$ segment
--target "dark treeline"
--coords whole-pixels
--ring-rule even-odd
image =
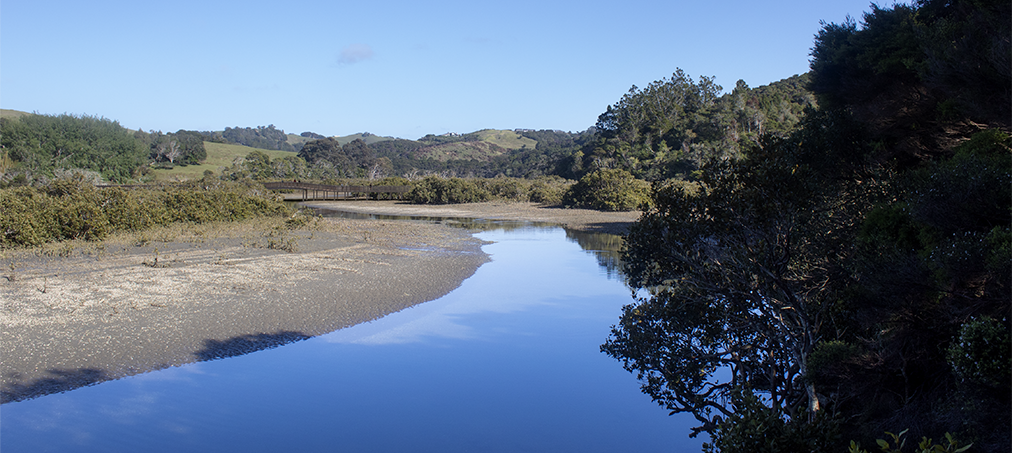
[[[620,169],[628,171],[638,178],[652,181],[672,178],[691,179],[694,172],[708,159],[738,157],[743,146],[756,142],[762,134],[787,134],[796,128],[806,108],[815,107],[815,98],[807,89],[808,75],[799,75],[765,86],[750,89],[742,80],[731,93],[720,95],[721,88],[710,78],[703,77],[697,83],[679,69],[671,78],[654,82],[644,89],[634,87],[617,103],[608,107],[595,126],[578,133],[551,130],[521,131],[520,135],[538,141],[534,149],[506,150],[482,141],[478,133],[455,135],[427,135],[417,140],[394,139],[367,144],[375,156],[389,158],[393,174],[404,176],[440,174],[447,176],[492,177],[499,175],[530,178],[553,175],[575,180],[599,169]],[[434,150],[450,149],[450,158],[434,158]]]
[[[873,5],[861,22],[825,23],[814,44],[808,81],[819,107],[801,111],[794,107],[817,104],[800,89],[803,77],[776,94],[752,89],[743,103],[730,96],[718,97],[709,78],[694,82],[678,73],[671,79],[630,93],[600,117],[597,162],[628,167],[649,179],[691,170],[692,184],[655,184],[652,205],[628,235],[623,267],[631,287],[645,290],[645,297],[628,306],[603,349],[641,379],[643,391],[671,411],[693,413],[711,440],[705,452],[826,451],[868,451],[885,438],[882,451],[900,452],[899,442],[884,433],[903,433],[907,444],[923,442],[930,451],[954,451],[972,443],[974,451],[1010,451],[1012,440],[1012,338],[1012,140],[1010,136],[1012,11],[1007,1],[956,2],[924,0],[883,9]],[[681,99],[682,109],[664,110],[647,101],[657,96]],[[736,116],[713,115],[724,100],[734,103]],[[666,167],[661,153],[683,153]]]
[[[402,176],[412,178],[433,174],[451,177],[494,177],[499,175],[526,178],[557,176],[575,180],[600,169],[623,169],[642,179],[691,178],[691,173],[708,155],[738,156],[738,142],[754,140],[763,132],[784,132],[795,125],[802,109],[811,103],[811,95],[804,90],[804,75],[752,90],[740,81],[734,92],[718,97],[719,88],[708,78],[698,84],[679,71],[672,79],[655,82],[643,91],[634,87],[621,101],[608,108],[596,127],[577,133],[549,130],[519,132],[523,136],[537,141],[536,147],[510,150],[482,140],[479,133],[441,136],[428,135],[417,140],[396,139],[340,145],[336,139],[309,132],[301,135],[310,139],[307,152],[290,144],[286,133],[272,125],[253,128],[227,128],[220,132],[178,131],[174,133],[128,131],[116,122],[92,117],[28,115],[18,119],[4,119],[1,134],[10,164],[5,164],[3,181],[27,183],[38,177],[52,176],[54,169],[95,171],[110,182],[144,181],[152,168],[199,164],[207,156],[202,141],[236,144],[261,149],[297,151],[304,163],[285,158],[276,171],[244,172],[240,166],[226,170],[234,177],[246,174],[267,178],[287,176],[320,180],[347,177],[373,177]],[[693,96],[701,96],[713,106],[697,107]]]
[[[626,170],[643,179],[654,181],[672,178],[691,179],[704,162],[711,159],[740,158],[743,148],[755,143],[762,134],[781,135],[789,133],[796,128],[806,108],[815,107],[815,98],[806,90],[808,75],[797,76],[751,90],[744,81],[739,80],[731,93],[720,95],[722,88],[710,77],[701,77],[696,81],[678,69],[671,77],[654,82],[641,89],[635,86],[617,103],[609,107],[598,119],[596,140],[583,146],[571,159],[570,169],[576,174],[602,168],[617,168]]]
[[[235,128],[226,127],[224,131],[220,132],[201,132],[207,141],[223,143],[236,144],[260,149],[290,151],[294,152],[298,150],[288,142],[287,134],[282,130],[276,128],[273,124],[266,126],[259,126],[255,128],[248,127],[244,128],[235,127]],[[318,135],[310,132],[309,134]]]
[[[406,176],[432,173],[450,176],[492,177],[499,175],[528,178],[553,175],[576,180],[599,169],[620,169],[628,171],[638,178],[652,181],[673,178],[691,179],[694,172],[708,159],[738,157],[743,146],[756,142],[762,134],[787,134],[796,128],[806,108],[815,107],[815,98],[807,89],[808,75],[800,75],[758,88],[750,88],[741,80],[731,93],[720,95],[721,88],[710,78],[703,77],[697,83],[679,69],[671,78],[654,82],[644,89],[634,87],[617,103],[608,107],[595,126],[583,132],[575,133],[551,130],[521,131],[520,135],[538,141],[535,149],[496,150],[491,158],[473,158],[467,154],[482,155],[478,142],[490,148],[496,146],[481,142],[478,133],[455,135],[428,135],[417,140],[389,140],[369,144],[375,155],[390,159],[393,173]],[[455,153],[469,158],[432,158],[432,149],[444,149],[455,144]]]
[[[389,159],[385,157],[376,157],[371,147],[362,139],[356,139],[342,146],[334,137],[307,142],[296,156],[305,160],[307,164],[323,170],[331,170],[332,177],[341,178],[367,178],[371,180],[384,178],[393,174],[393,168]]]
[[[559,164],[593,136],[593,132],[573,133],[546,130],[525,132],[520,134],[538,141],[538,145],[533,149],[508,150],[479,139],[477,133],[452,136],[441,136],[429,135],[418,140],[392,139],[357,145],[358,151],[345,152],[336,138],[325,138],[307,143],[299,155],[307,158],[307,164],[316,165],[321,159],[341,168],[371,169],[374,159],[386,159],[380,168],[384,169],[382,174],[412,177],[436,174],[451,177],[494,177],[498,175],[533,178],[560,174]],[[434,149],[449,149],[446,145],[457,145],[448,151],[455,156],[470,156],[466,158],[453,157],[440,159],[431,157]]]

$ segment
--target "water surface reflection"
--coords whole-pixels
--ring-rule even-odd
[[[699,451],[700,440],[685,437],[692,418],[671,417],[639,391],[636,379],[597,349],[630,298],[629,290],[559,228],[526,227],[479,232],[492,259],[456,290],[438,300],[416,306],[378,320],[302,341],[241,356],[187,365],[3,406],[0,443],[3,453],[26,451],[464,451]],[[608,249],[607,239],[591,249]]]

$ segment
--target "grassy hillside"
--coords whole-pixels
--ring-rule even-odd
[[[457,160],[465,160],[488,161],[497,156],[516,150],[524,148],[533,150],[539,143],[535,140],[521,135],[511,130],[486,129],[458,136],[426,136],[417,143],[424,145],[413,152],[412,157],[419,159],[432,159],[440,161]]]
[[[481,141],[491,143],[510,150],[523,148],[525,146],[529,149],[534,149],[537,144],[537,141],[523,136],[511,130],[505,130],[485,129],[466,135],[469,136],[475,136]]]
[[[394,140],[394,137],[387,137],[379,136],[366,132],[362,133],[359,133],[346,136],[336,137],[335,138],[342,146],[357,139],[363,139],[367,144],[371,144],[383,141]]]
[[[154,169],[155,181],[174,181],[198,179],[202,177],[205,170],[210,170],[217,174],[219,173],[219,167],[229,167],[236,158],[245,156],[255,150],[266,153],[272,160],[294,155],[295,153],[284,151],[257,149],[239,145],[204,142],[207,158],[201,165],[179,166],[169,169]]]
[[[5,118],[19,118],[26,115],[32,115],[32,113],[14,110],[8,109],[0,109],[0,117]]]
[[[489,142],[481,141],[474,141],[470,142],[458,142],[448,143],[421,148],[416,152],[414,157],[418,159],[423,159],[430,158],[438,161],[457,160],[466,160],[487,161],[497,156],[508,152],[509,150]]]
[[[297,149],[301,148],[301,146],[310,141],[315,140],[315,139],[295,134],[289,134],[286,134],[287,138],[287,143],[293,146]]]

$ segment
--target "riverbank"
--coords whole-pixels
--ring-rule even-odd
[[[584,209],[569,209],[558,207],[547,207],[532,203],[496,202],[438,205],[421,205],[398,201],[352,201],[313,201],[300,203],[305,206],[359,213],[392,216],[416,216],[494,220],[512,220],[551,224],[581,231],[614,234],[625,234],[630,226],[639,218],[640,212],[606,212]]]
[[[100,243],[68,242],[30,251],[3,251],[0,260],[0,346],[4,351],[0,358],[2,402],[17,401],[165,367],[241,354],[302,339],[378,318],[450,292],[489,259],[480,249],[482,243],[464,229],[428,222],[339,219],[321,219],[297,229],[287,229],[281,219],[209,225],[176,226],[116,236]],[[530,205],[488,204],[442,207],[407,205],[395,202],[355,202],[339,209],[384,215],[500,219],[555,223],[601,231],[618,229],[622,219],[608,213],[578,212],[566,213]]]

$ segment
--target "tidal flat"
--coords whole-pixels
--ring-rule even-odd
[[[280,219],[206,225],[179,225],[143,232],[118,235],[100,243],[79,242],[56,244],[34,250],[4,251],[0,258],[0,348],[0,388],[3,403],[23,400],[157,369],[242,354],[305,339],[378,318],[442,296],[456,288],[489,259],[469,229],[435,222],[363,219],[322,218],[296,229],[285,229]],[[395,202],[364,202],[316,203],[315,207],[377,215],[508,220],[549,223],[586,231],[623,232],[639,213],[609,213],[541,207],[532,204],[490,203],[444,206],[421,206]]]

